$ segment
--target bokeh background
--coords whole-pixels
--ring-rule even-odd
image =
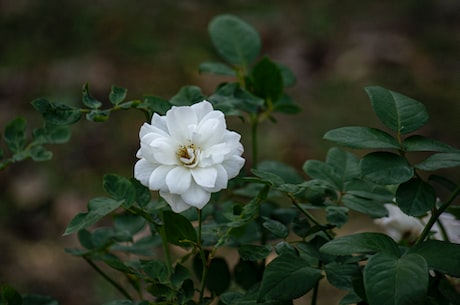
[[[261,127],[261,158],[285,162],[300,169],[306,159],[323,159],[330,144],[321,139],[327,130],[347,125],[381,126],[373,113],[363,88],[369,85],[379,85],[418,99],[427,106],[431,119],[422,133],[460,148],[460,2],[456,0],[355,1],[321,0],[246,1],[242,0],[192,0],[186,1],[140,0],[135,1],[109,0],[92,1],[86,0],[0,0],[0,130],[9,121],[18,116],[25,116],[31,128],[40,127],[41,119],[29,104],[34,98],[45,97],[53,101],[79,105],[83,83],[88,82],[93,96],[106,102],[111,85],[129,88],[128,98],[133,99],[148,95],[170,98],[184,85],[199,85],[207,95],[224,79],[198,73],[198,63],[209,60],[219,60],[208,37],[207,24],[217,14],[232,13],[252,24],[262,35],[263,53],[290,67],[297,77],[297,84],[288,92],[304,110],[296,116],[277,115],[278,124],[264,123]],[[64,253],[64,248],[76,246],[74,237],[61,237],[66,225],[75,214],[86,209],[87,199],[103,194],[102,175],[109,172],[131,177],[138,143],[138,130],[145,118],[140,112],[131,111],[127,113],[114,113],[108,122],[101,124],[82,121],[72,127],[72,139],[66,145],[50,147],[54,154],[53,160],[45,163],[21,162],[0,172],[0,282],[7,282],[23,292],[43,293],[57,298],[61,304],[99,304],[119,296],[81,260]],[[248,126],[237,120],[230,120],[230,127],[244,134]],[[371,223],[365,220],[351,224],[343,230],[359,230]],[[459,171],[449,171],[450,176],[459,181]]]

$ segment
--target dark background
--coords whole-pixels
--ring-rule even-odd
[[[428,126],[422,129],[422,133],[460,148],[460,111],[460,2],[455,0],[359,1],[312,0],[306,1],[216,1],[104,0],[100,1],[78,0],[58,1],[0,0],[0,130],[9,121],[18,116],[25,116],[31,128],[40,127],[41,119],[29,104],[34,98],[45,97],[53,101],[79,105],[82,85],[88,81],[92,95],[106,102],[112,84],[129,88],[128,99],[140,98],[146,94],[169,98],[185,85],[201,86],[206,94],[211,94],[221,78],[197,73],[199,63],[209,60],[218,60],[207,34],[207,24],[216,14],[233,13],[253,25],[262,36],[263,53],[290,67],[297,76],[297,84],[288,91],[304,110],[297,116],[277,115],[278,124],[266,123],[261,125],[261,159],[272,159],[288,163],[299,169],[306,159],[323,159],[330,144],[321,139],[326,130],[348,125],[382,126],[373,113],[363,87],[370,85],[379,85],[415,98],[425,104],[431,116]],[[132,111],[125,113],[114,113],[108,122],[101,124],[82,121],[72,127],[72,139],[67,145],[50,147],[54,154],[53,160],[45,163],[22,162],[11,166],[0,173],[0,282],[7,282],[24,292],[42,293],[54,296],[63,304],[99,304],[118,296],[82,261],[64,253],[63,248],[75,246],[75,238],[61,236],[69,220],[77,213],[86,209],[87,199],[104,194],[101,185],[102,174],[111,172],[131,177],[138,143],[138,130],[144,119],[142,113]],[[250,155],[246,125],[237,120],[230,120],[229,127],[242,133],[247,159]],[[354,223],[343,230],[359,230],[361,225]],[[460,179],[459,171],[449,171],[452,178]]]

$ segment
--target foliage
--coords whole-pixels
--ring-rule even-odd
[[[312,304],[316,303],[320,281],[324,280],[349,293],[339,304],[458,304],[459,294],[453,286],[453,278],[460,278],[460,244],[432,239],[430,231],[441,215],[455,202],[460,191],[460,185],[431,172],[441,169],[460,166],[460,150],[438,141],[415,133],[427,123],[429,116],[423,104],[400,93],[376,86],[366,87],[372,108],[386,130],[374,127],[350,126],[329,130],[323,138],[344,147],[363,151],[358,155],[338,147],[330,148],[324,160],[307,160],[302,168],[308,179],[288,165],[273,161],[258,162],[258,128],[266,118],[276,123],[275,113],[295,114],[301,109],[284,91],[296,82],[293,74],[286,66],[260,55],[261,41],[259,34],[252,26],[232,15],[220,15],[211,20],[209,27],[210,39],[224,62],[206,62],[200,65],[200,72],[234,77],[234,81],[220,84],[210,96],[205,96],[197,86],[184,86],[169,101],[152,96],[127,101],[127,89],[114,86],[109,94],[110,108],[102,109],[103,103],[91,96],[87,84],[82,89],[82,109],[37,98],[32,104],[46,122],[44,127],[33,131],[33,140],[27,144],[25,119],[17,118],[7,125],[4,132],[4,141],[12,156],[2,160],[2,167],[29,157],[37,161],[48,160],[52,155],[41,145],[66,142],[70,136],[68,126],[77,123],[83,116],[89,121],[102,122],[108,120],[112,111],[134,109],[144,112],[148,121],[154,113],[163,114],[172,106],[190,105],[206,99],[227,115],[237,116],[248,122],[251,130],[252,174],[243,173],[229,184],[229,188],[216,194],[203,210],[190,210],[179,214],[172,212],[161,197],[151,195],[150,190],[134,179],[112,174],[104,175],[103,185],[108,197],[97,197],[88,202],[87,212],[79,213],[73,218],[64,235],[77,233],[82,249],[66,249],[69,254],[81,257],[117,289],[123,298],[105,304],[210,304],[216,300],[221,304],[287,304],[313,290]],[[337,229],[352,220],[349,216],[351,210],[376,218],[388,216],[384,203],[395,202],[406,215],[417,217],[431,214],[430,219],[414,243],[398,243],[383,233],[365,232],[336,237]],[[6,284],[1,291],[1,303],[10,304],[30,303]],[[98,266],[102,263],[124,275],[124,284],[113,279]],[[229,247],[238,249],[238,263],[230,266],[224,255]],[[110,226],[96,225],[108,216],[112,219]],[[55,303],[36,299],[30,304]],[[324,223],[315,217],[320,213],[324,214]],[[414,155],[424,156],[423,161],[415,161]]]

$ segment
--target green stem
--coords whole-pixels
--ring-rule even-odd
[[[318,280],[315,285],[313,289],[313,292],[311,301],[311,305],[316,305],[317,303],[318,296],[319,292],[319,286],[320,280]],[[318,264],[318,269],[321,269],[322,265],[322,264],[321,260]]]
[[[258,160],[258,140],[257,136],[258,126],[258,115],[252,115],[251,118],[251,132],[252,156],[252,160],[253,168],[257,168]]]
[[[439,208],[432,213],[432,215],[429,220],[421,234],[415,243],[415,245],[419,244],[419,243],[424,241],[426,239],[430,232],[432,227],[438,219],[441,214],[446,210],[453,201],[460,193],[460,186],[457,186],[457,187],[452,193],[446,202],[442,204]]]
[[[130,300],[134,300],[132,298],[126,290],[120,285],[105,273],[91,260],[88,257],[84,256],[83,255],[84,260],[98,273],[106,280],[111,284],[124,296],[128,299]]]
[[[158,226],[158,227],[162,242],[162,246],[164,255],[166,262],[168,272],[168,276],[170,276],[172,273],[172,267],[171,256],[170,254],[168,241],[166,235],[165,228],[164,230],[164,225],[160,225],[162,226]],[[165,219],[163,217],[163,213],[161,211],[161,219]]]
[[[319,226],[323,226],[312,214],[303,208],[297,200],[291,193],[287,193],[287,194],[291,201],[300,211],[304,216],[315,224]],[[331,240],[333,239],[333,237],[330,233],[325,230],[323,232],[325,233],[327,237]]]
[[[197,244],[199,249],[200,255],[202,262],[202,270],[201,285],[199,299],[199,300],[200,305],[203,299],[208,271],[208,268],[209,262],[206,257],[203,246],[202,245],[202,211],[199,209],[197,209],[198,215],[198,237]]]

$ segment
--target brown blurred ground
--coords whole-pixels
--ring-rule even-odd
[[[133,2],[119,0],[103,1],[76,0],[64,1],[0,0],[0,130],[10,120],[19,115],[25,116],[32,127],[38,127],[40,119],[29,104],[33,99],[42,96],[51,100],[75,104],[79,103],[81,86],[88,81],[93,96],[105,101],[112,84],[129,88],[129,98],[138,98],[147,93],[169,99],[182,85],[199,85],[208,94],[222,80],[206,75],[198,75],[197,68],[201,61],[218,59],[207,36],[207,23],[215,14],[232,13],[251,23],[262,35],[264,53],[289,66],[299,80],[289,92],[304,109],[298,116],[277,116],[279,124],[264,123],[261,128],[261,159],[273,159],[286,162],[298,168],[308,159],[323,159],[325,152],[331,145],[321,139],[326,130],[346,125],[365,125],[381,127],[371,109],[363,88],[368,85],[380,85],[413,97],[425,103],[432,118],[423,130],[424,134],[460,147],[460,58],[460,4],[457,0],[355,1],[312,0],[308,1],[192,1],[181,2],[140,0]],[[80,260],[65,254],[62,249],[74,245],[74,237],[60,237],[67,223],[78,211],[85,210],[87,199],[103,194],[101,184],[102,174],[112,172],[130,177],[138,144],[138,130],[144,119],[141,113],[117,113],[105,124],[81,122],[73,127],[73,137],[68,145],[51,147],[55,159],[46,163],[23,162],[0,172],[0,282],[7,281],[22,291],[49,294],[59,299],[62,304],[99,304],[113,298],[114,292]],[[369,220],[364,217],[343,229],[348,232],[369,226]],[[246,126],[233,119],[230,127],[244,134]],[[459,171],[450,171],[450,176],[459,181]],[[327,297],[322,305],[332,301]]]

